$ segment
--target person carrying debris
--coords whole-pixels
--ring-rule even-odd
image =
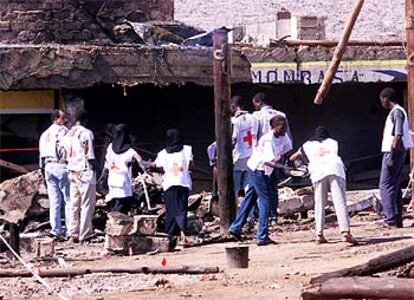
[[[316,232],[317,237],[315,241],[317,244],[328,243],[323,234],[325,215],[325,207],[328,197],[329,190],[330,191],[337,216],[339,227],[342,234],[342,240],[356,245],[357,243],[350,233],[350,224],[348,212],[346,204],[346,178],[344,165],[342,160],[338,154],[338,142],[330,137],[329,132],[325,126],[318,126],[315,131],[314,136],[309,139],[297,152],[290,156],[290,160],[294,161],[301,158],[309,162],[308,169],[314,189]]]
[[[233,114],[232,121],[233,126],[232,135],[233,147],[234,145],[233,154],[233,176],[236,199],[238,198],[240,190],[245,188],[247,181],[247,162],[251,155],[253,149],[257,143],[257,138],[258,124],[256,119],[246,110],[241,96],[234,96],[231,100],[231,110]]]
[[[64,139],[64,144],[68,165],[70,185],[70,197],[69,234],[71,241],[75,243],[88,241],[93,236],[92,219],[96,203],[96,162],[94,152],[94,147],[93,143],[94,137],[93,132],[85,127],[86,123],[87,112],[83,109],[79,109],[74,114],[74,120],[75,124],[69,131]]]
[[[404,108],[398,104],[397,92],[392,88],[384,88],[380,94],[380,100],[383,107],[390,110],[386,120],[384,129],[381,150],[383,155],[380,179],[379,186],[385,220],[384,226],[389,227],[394,227],[403,228],[403,215],[402,217],[403,203],[401,185],[402,171],[408,149],[414,147],[411,135],[410,136],[408,117]]]
[[[181,139],[180,133],[178,129],[168,129],[166,136],[166,147],[158,153],[156,159],[151,165],[153,167],[162,168],[164,172],[162,185],[164,192],[164,200],[166,207],[165,230],[168,235],[179,235],[181,231],[182,244],[186,245],[187,219],[187,205],[189,193],[192,187],[192,182],[190,174],[190,167],[193,167],[193,160],[192,147],[188,145],[184,145]]]
[[[280,160],[282,156],[289,153],[292,149],[292,144],[290,139],[286,133],[287,127],[286,117],[279,115],[275,115],[270,121],[271,131],[261,137],[250,158],[247,163],[248,181],[248,186],[245,197],[240,206],[235,219],[229,228],[229,234],[238,240],[241,240],[241,230],[247,219],[257,200],[259,211],[259,222],[257,234],[257,244],[260,246],[275,243],[269,238],[268,229],[268,221],[271,203],[276,203],[277,210],[277,188],[272,179],[271,175],[276,167],[276,163]]]
[[[65,127],[66,119],[65,112],[58,110],[54,110],[51,115],[52,125],[40,136],[39,145],[40,159],[39,164],[45,179],[46,183],[49,201],[49,217],[51,229],[50,236],[57,240],[64,238],[68,227],[70,192],[70,186],[68,176],[68,170],[66,165],[64,149],[62,141],[69,128]],[[62,229],[61,220],[61,209],[63,206],[65,213],[65,227]]]
[[[134,161],[141,162],[142,160],[141,156],[132,148],[131,142],[126,124],[118,124],[112,128],[113,138],[112,143],[108,145],[106,152],[105,161],[104,172],[108,172],[108,176],[107,180],[109,191],[105,198],[109,201],[109,206],[111,211],[115,211],[127,214],[131,208],[133,202],[132,179],[132,164]]]

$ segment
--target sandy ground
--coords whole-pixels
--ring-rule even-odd
[[[308,283],[312,276],[365,262],[369,259],[414,244],[414,219],[406,219],[403,229],[383,229],[369,218],[354,217],[352,221],[352,232],[361,242],[361,246],[352,246],[341,242],[337,227],[332,226],[324,232],[330,243],[317,246],[313,241],[313,233],[309,226],[301,228],[297,226],[278,226],[274,229],[272,238],[278,241],[277,245],[258,247],[253,240],[242,244],[249,246],[250,260],[248,269],[229,269],[226,262],[225,247],[239,245],[235,242],[183,249],[172,253],[123,257],[119,256],[103,256],[102,244],[84,246],[62,245],[62,251],[66,251],[69,257],[81,259],[93,257],[98,259],[89,262],[81,261],[66,262],[75,266],[161,266],[161,262],[165,257],[168,266],[187,265],[217,266],[222,270],[219,274],[201,275],[154,275],[132,274],[94,274],[69,278],[47,278],[47,282],[58,292],[71,299],[182,299],[186,298],[213,299],[299,299],[301,291]],[[48,294],[44,287],[31,278],[1,278],[0,299],[59,299],[56,295]],[[16,268],[21,266],[16,263]],[[43,261],[42,266],[47,265]]]

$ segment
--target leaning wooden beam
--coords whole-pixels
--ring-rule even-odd
[[[414,300],[414,279],[388,278],[355,277],[354,277],[347,278],[335,278],[314,286],[309,287],[302,292],[302,300],[315,300],[328,299],[332,300],[337,299],[375,299],[410,300]]]
[[[144,274],[210,274],[220,272],[218,267],[185,266],[171,267],[134,267],[128,266],[126,267],[106,267],[84,268],[74,268],[39,270],[36,272],[42,277],[66,277],[97,273],[128,273],[135,274],[139,273]],[[32,273],[24,269],[19,270],[9,269],[0,269],[0,277],[31,277]]]
[[[344,53],[355,23],[364,3],[364,0],[356,0],[349,19],[348,20],[343,31],[338,45],[335,50],[332,60],[327,72],[314,100],[314,103],[320,105],[323,101],[329,91],[331,85]]]
[[[0,167],[3,167],[14,171],[23,174],[25,174],[29,172],[29,170],[22,166],[6,161],[2,159],[0,159]]]
[[[326,281],[332,278],[340,277],[363,276],[368,276],[379,272],[383,272],[399,266],[410,262],[414,260],[414,245],[394,252],[384,255],[378,257],[370,260],[366,263],[352,267],[343,269],[336,271],[328,273],[323,274],[312,278],[310,282],[311,284],[320,283]]]

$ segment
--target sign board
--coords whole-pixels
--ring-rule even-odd
[[[300,83],[308,85],[321,83],[329,66],[330,62],[322,61],[316,61],[314,62],[304,62],[300,63],[288,62],[252,62],[252,79],[253,83]],[[336,73],[333,83],[360,82],[366,83],[371,82],[407,81],[406,60],[381,60],[363,61],[359,60],[357,61],[342,61]]]

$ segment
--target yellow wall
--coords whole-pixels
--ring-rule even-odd
[[[0,114],[11,113],[47,113],[54,109],[54,90],[42,90],[40,91],[14,91],[0,92]]]

